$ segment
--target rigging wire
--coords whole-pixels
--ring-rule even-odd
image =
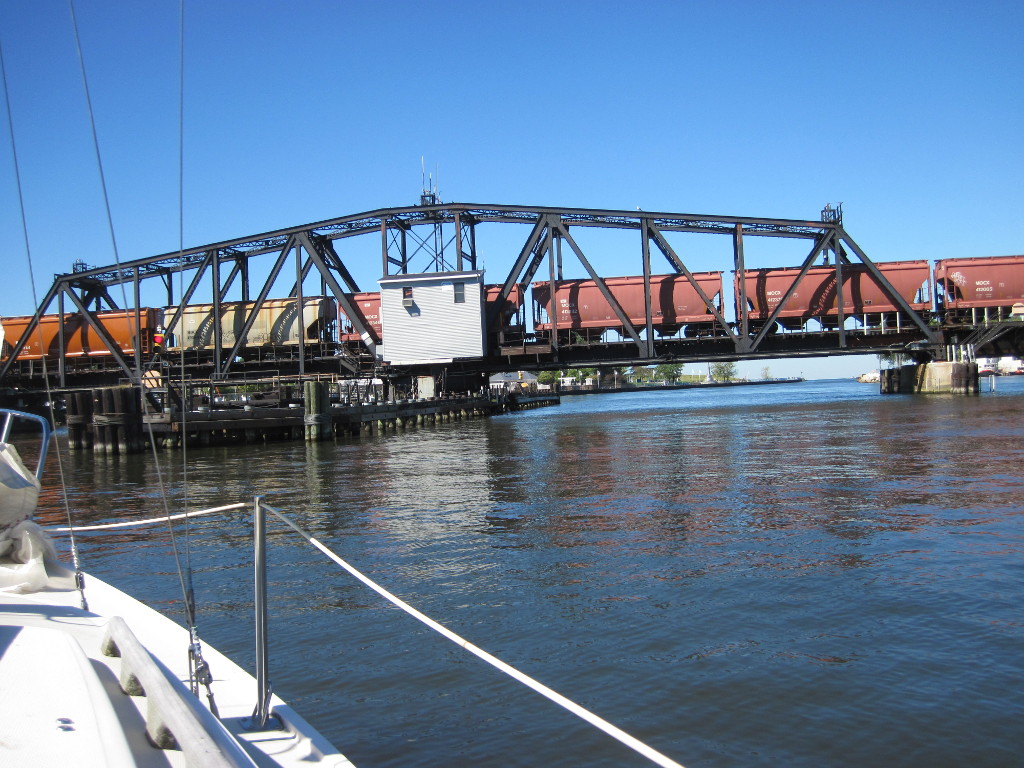
[[[11,144],[13,167],[15,176],[20,216],[31,292],[34,305],[38,306],[38,301],[24,199],[13,119],[13,111],[10,100],[2,42],[0,42],[0,77],[2,75],[5,106]],[[80,605],[83,610],[88,610],[88,603],[85,593],[85,584],[66,488],[64,468],[58,440],[56,455],[63,504],[69,532],[69,546],[72,558],[75,585],[79,593]],[[45,354],[42,358],[43,375],[51,424],[55,424],[54,401]],[[41,325],[37,325],[40,349],[44,349],[45,344]]]
[[[184,544],[187,580],[186,602],[190,619],[189,623],[190,643],[189,652],[190,672],[190,684],[193,694],[199,696],[199,685],[204,685],[211,711],[216,715],[218,711],[211,685],[213,679],[208,662],[204,659],[197,625],[191,554],[190,516],[186,514],[184,518]],[[179,262],[184,258],[184,158],[185,22],[185,0],[179,0],[179,54],[178,131],[178,238]],[[188,468],[187,414],[188,392],[185,370],[185,345],[180,343],[180,363],[181,391],[186,403],[181,412],[182,426],[182,463],[183,509],[187,510],[189,497]],[[179,295],[185,295],[183,271],[179,270]]]
[[[106,218],[116,266],[119,276],[121,271],[121,264],[109,198],[91,98],[77,20],[74,9],[74,0],[68,0],[69,10],[74,34],[75,44],[79,62],[83,86],[100,183],[103,196]],[[127,308],[128,304],[125,283],[120,281],[123,305]]]
[[[151,423],[149,429],[150,443],[153,448],[157,482],[164,511],[182,593],[190,640],[189,650],[190,686],[194,694],[198,696],[199,684],[205,685],[212,713],[218,714],[211,687],[212,678],[208,663],[203,659],[198,634],[190,553],[188,519],[185,523],[184,547],[186,564],[183,569],[178,541],[171,519],[171,514]],[[105,176],[79,30],[74,8],[74,0],[68,0],[89,120],[113,253],[117,270],[120,275],[121,264]],[[183,140],[184,0],[180,0],[179,5],[179,252],[183,251],[183,214],[182,210],[183,190]],[[140,399],[145,397],[141,372],[136,370],[131,383],[139,388]],[[124,280],[120,282],[124,307],[129,307]],[[141,328],[135,328],[136,347],[141,347]],[[184,386],[184,370],[181,380]]]

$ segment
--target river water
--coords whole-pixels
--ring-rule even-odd
[[[70,500],[81,524],[161,515],[161,482],[176,512],[186,491],[192,508],[248,499],[258,492],[358,568],[451,629],[691,768],[737,766],[1008,766],[1024,761],[1024,377],[999,379],[997,391],[976,397],[878,395],[876,386],[841,381],[572,397],[558,407],[332,443],[281,443],[189,450],[186,474],[179,454],[166,453],[158,471],[152,457],[97,460],[90,455],[63,456]],[[270,525],[271,674],[276,690],[362,768],[389,766],[643,766],[643,759],[435,634],[385,602],[278,523]],[[193,521],[188,542],[204,639],[253,670],[250,523],[241,516]],[[83,566],[180,620],[181,612],[169,534],[164,528],[80,536]],[[59,525],[61,503],[53,490],[44,499],[44,520]]]

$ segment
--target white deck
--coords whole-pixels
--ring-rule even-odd
[[[145,734],[147,711],[155,697],[125,695],[119,684],[123,659],[102,654],[109,617],[121,616],[137,639],[177,680],[188,683],[188,633],[172,621],[98,579],[85,576],[89,612],[81,610],[78,594],[67,581],[52,580],[47,590],[25,596],[0,592],[0,764],[7,768],[18,766],[183,766],[187,764],[183,751],[152,747]],[[255,679],[207,644],[202,651],[214,676],[213,691],[223,724],[244,741],[251,764],[262,766],[325,766],[331,768],[352,768],[352,764],[305,721],[276,696],[271,699],[272,712],[284,725],[283,729],[250,734],[241,733],[244,720],[251,715],[257,698]],[[213,757],[206,765],[227,765],[223,758]]]

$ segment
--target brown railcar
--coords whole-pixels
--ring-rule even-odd
[[[499,313],[499,327],[503,329],[517,324],[522,304],[522,292],[519,285],[513,285]],[[484,285],[486,308],[489,315],[501,292],[502,285]]]
[[[938,310],[943,313],[947,321],[976,320],[978,315],[991,319],[1009,319],[1014,304],[1024,303],[1024,255],[947,259],[937,261],[935,267],[936,301]]]
[[[836,266],[810,267],[776,318],[785,329],[801,330],[811,318],[818,321],[826,328],[836,328],[839,316]],[[864,264],[844,264],[842,268],[842,307],[844,318],[851,317],[860,322],[870,324],[884,322],[883,317],[901,313],[901,308]],[[751,269],[743,272],[747,299],[748,321],[754,324],[766,322],[800,274],[800,268]],[[875,265],[901,298],[915,311],[924,312],[930,309],[930,269],[927,260],[898,262],[880,262]],[[740,276],[736,275],[735,286],[738,307],[740,304]]]
[[[714,316],[688,278],[683,275],[652,275],[651,280],[651,312],[654,329],[663,336],[673,335],[685,326],[709,326],[714,322]],[[594,281],[574,279],[557,282],[555,297],[558,330],[599,329],[624,331],[623,324]],[[607,278],[605,282],[610,292],[623,309],[632,324],[643,327],[646,323],[646,309],[643,276]],[[551,319],[551,291],[549,281],[532,284],[536,331],[550,331],[553,326]],[[693,278],[720,311],[724,285],[722,272],[694,273]]]
[[[26,345],[18,356],[18,360],[38,360],[44,357],[58,357],[60,352],[60,333],[63,325],[64,356],[78,358],[111,355],[111,351],[82,313],[68,313],[63,315],[63,322],[58,314],[44,315],[29,335]],[[147,356],[153,352],[153,336],[161,321],[161,311],[153,308],[139,309],[139,320],[137,324],[135,310],[110,310],[95,313],[97,320],[114,341],[122,354],[135,355],[137,343],[142,354]],[[24,334],[32,317],[3,317],[3,358],[7,358]]]
[[[350,295],[349,299],[359,316],[358,320],[365,326],[371,327],[379,339],[382,338],[382,325],[380,309],[381,297],[379,292],[364,292]],[[345,317],[344,313],[341,313],[342,322],[338,340],[345,344],[359,343],[362,339],[360,333],[356,331],[351,319]]]

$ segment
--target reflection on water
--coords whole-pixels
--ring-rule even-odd
[[[192,507],[212,506],[261,494],[361,569],[441,622],[689,765],[1008,765],[1024,742],[1024,630],[1021,623],[1023,382],[1003,379],[999,392],[978,397],[880,397],[873,388],[848,382],[579,397],[551,409],[335,443],[282,443],[191,451],[187,466],[138,457],[96,461],[90,456],[64,456],[71,504],[82,524],[161,514],[160,481],[176,512],[186,491]],[[644,765],[641,760],[437,638],[335,569],[283,527],[272,529],[271,574],[274,685],[360,765]],[[201,602],[200,627],[208,640],[251,667],[249,533],[245,516],[193,521],[189,546]],[[141,536],[123,533],[81,537],[86,567],[169,611],[181,612],[173,591],[176,567],[164,526]],[[44,500],[46,522],[62,521],[62,502],[52,489]]]

